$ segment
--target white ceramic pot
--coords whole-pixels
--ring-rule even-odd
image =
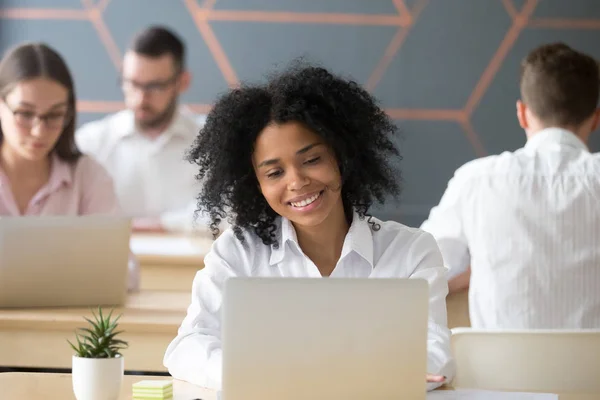
[[[72,356],[72,381],[74,394],[77,400],[118,400],[122,384],[124,372],[124,357],[97,359],[83,358]]]

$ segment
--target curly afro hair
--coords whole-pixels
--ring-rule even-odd
[[[252,154],[256,138],[269,123],[299,122],[319,135],[333,150],[339,165],[342,179],[342,198],[346,214],[351,220],[352,210],[356,211],[362,220],[374,202],[383,203],[387,196],[397,196],[400,191],[401,174],[392,167],[391,158],[401,156],[390,138],[398,129],[367,91],[355,82],[334,75],[323,68],[299,63],[279,74],[271,76],[265,84],[246,85],[233,89],[221,97],[208,115],[205,124],[188,153],[187,160],[200,166],[196,178],[204,185],[198,197],[198,211],[209,215],[211,220],[210,229],[216,237],[219,233],[219,225],[224,218],[228,220],[236,237],[243,242],[243,230],[254,232],[265,245],[277,245],[277,214],[271,209],[261,193],[252,163]],[[379,228],[377,224],[370,223],[375,230]]]

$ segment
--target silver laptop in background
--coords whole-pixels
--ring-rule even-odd
[[[223,374],[221,400],[255,400],[274,399],[297,400],[329,400],[333,399],[356,400],[401,399],[424,400],[426,396],[428,284],[425,280],[409,279],[295,278],[230,278],[225,284],[222,320]]]
[[[105,216],[26,216],[22,217],[0,217],[0,308],[53,307],[70,307],[108,305],[123,305],[127,291],[130,229],[131,222],[128,218]]]

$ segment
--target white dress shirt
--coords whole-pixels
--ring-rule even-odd
[[[439,204],[431,210],[429,219],[420,227],[434,235],[438,242],[451,277],[471,266],[471,277],[469,293],[470,319],[473,327],[487,329],[523,329],[550,328],[562,329],[600,328],[600,156],[589,152],[584,143],[571,132],[551,127],[535,134],[522,149],[472,161],[457,170]]]
[[[173,121],[167,130],[154,139],[150,138],[136,131],[133,112],[125,110],[96,121],[85,124],[77,131],[76,138],[77,144],[81,151],[92,156],[106,168],[114,180],[116,192],[124,213],[131,217],[152,217],[159,216],[164,227],[171,231],[187,231],[204,226],[194,224],[195,199],[201,187],[194,178],[198,168],[183,159],[202,127],[198,123],[198,118],[180,107],[176,113]]]
[[[245,233],[245,246],[235,237],[231,229],[227,229],[215,242],[205,259],[205,268],[197,273],[193,283],[191,304],[176,337],[165,352],[164,363],[173,377],[206,387],[221,389],[222,357],[220,337],[222,294],[225,280],[231,277],[322,277],[317,267],[300,249],[293,226],[287,219],[279,218],[278,237],[279,247],[267,246],[253,233]],[[355,213],[354,220],[344,241],[341,257],[329,278],[418,278],[428,280],[430,287],[428,351],[428,372],[447,376],[450,380],[454,375],[454,363],[451,357],[450,334],[447,323],[445,298],[448,292],[446,269],[443,265],[442,257],[433,237],[428,233],[393,222],[382,222],[375,219],[381,226],[381,230],[373,231],[366,219],[361,221]],[[429,384],[427,388],[432,389],[440,384]]]

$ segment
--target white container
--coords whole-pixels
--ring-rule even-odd
[[[99,358],[97,359],[72,356],[72,381],[74,394],[77,400],[118,400],[120,395],[124,372],[124,357],[108,358]]]

